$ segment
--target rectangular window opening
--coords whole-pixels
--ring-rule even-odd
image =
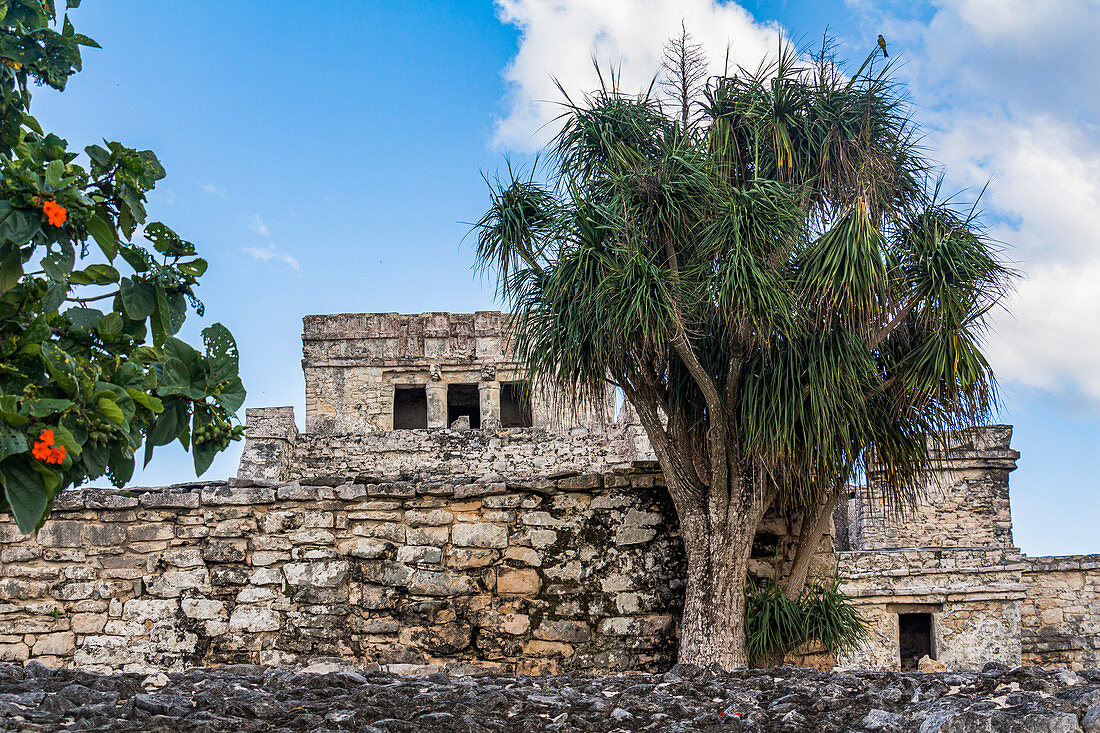
[[[453,425],[455,421],[464,416],[469,418],[471,429],[480,429],[480,396],[477,384],[457,384],[453,383],[448,385],[447,392],[447,426]]]
[[[427,429],[427,405],[426,390],[424,386],[396,386],[394,390],[393,415],[393,429]]]
[[[936,658],[932,641],[933,617],[931,613],[899,613],[899,643],[901,667],[902,671],[916,670],[919,660],[926,655],[932,659]]]
[[[500,414],[501,426],[505,428],[517,427],[524,428],[533,427],[530,387],[528,382],[506,382],[501,384],[500,395]]]

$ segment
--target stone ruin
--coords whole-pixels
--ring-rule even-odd
[[[402,673],[663,670],[673,662],[685,567],[675,516],[643,432],[626,408],[571,405],[545,386],[528,384],[506,348],[500,312],[465,314],[352,314],[306,317],[303,340],[306,393],[305,431],[298,432],[292,407],[250,409],[239,475],[226,481],[124,490],[80,489],[58,495],[51,518],[35,536],[23,537],[7,517],[0,521],[0,660],[104,671],[170,671],[198,665],[242,663],[303,666],[350,662]],[[912,669],[924,655],[954,670],[977,670],[989,662],[1083,668],[1100,666],[1100,555],[1029,558],[1013,546],[1008,481],[1017,459],[1009,426],[988,426],[947,436],[924,504],[899,518],[886,513],[858,486],[839,508],[814,564],[817,575],[837,572],[873,632],[865,647],[837,661],[807,651],[792,662],[891,670]],[[789,562],[798,517],[768,516],[754,545],[753,573],[770,576],[775,563]]]

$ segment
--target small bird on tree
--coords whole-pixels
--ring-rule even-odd
[[[884,58],[888,58],[889,54],[888,55],[887,49],[886,42],[883,36],[880,33],[877,40],[878,46],[883,50]]]

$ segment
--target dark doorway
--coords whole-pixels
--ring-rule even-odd
[[[904,671],[917,669],[918,661],[925,655],[935,659],[932,641],[932,613],[899,613],[899,640],[901,668]]]
[[[448,427],[463,415],[469,417],[470,427],[474,429],[480,429],[480,396],[477,384],[448,384],[447,399],[448,414],[447,421]]]
[[[501,384],[500,397],[500,412],[501,426],[505,428],[518,427],[524,428],[533,426],[530,389],[528,382],[506,382]]]
[[[417,386],[403,387],[397,386],[394,392],[393,415],[393,429],[427,429],[427,407],[426,390],[424,386]]]

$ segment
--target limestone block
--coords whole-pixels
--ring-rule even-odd
[[[129,621],[148,622],[159,622],[173,618],[179,608],[179,601],[164,599],[132,599],[124,602],[123,607],[122,618]]]
[[[164,552],[162,557],[167,564],[178,567],[188,568],[198,566],[203,564],[203,560],[202,553],[197,548],[170,548]]]
[[[167,571],[155,576],[144,576],[143,581],[150,595],[165,598],[174,598],[180,596],[184,591],[193,590],[204,592],[210,592],[210,573],[204,566],[188,570]]]
[[[407,586],[413,570],[406,565],[388,560],[383,560],[379,562],[363,563],[361,573],[365,580],[387,586]]]
[[[340,555],[366,559],[378,558],[393,550],[394,545],[387,541],[375,538],[347,540],[339,544],[337,550]]]
[[[241,488],[231,488],[226,485],[201,489],[201,504],[210,505],[253,505],[274,503],[276,496],[274,489],[257,487]]]
[[[101,523],[89,523],[84,525],[84,540],[87,545],[99,547],[110,547],[123,545],[127,537],[127,532],[125,527],[119,524]]]
[[[523,644],[523,655],[531,657],[557,657],[568,658],[572,656],[574,652],[574,648],[567,643],[548,641],[534,639],[528,641]]]
[[[208,599],[196,598],[185,598],[181,600],[181,608],[184,615],[189,618],[205,620],[216,619],[225,616],[226,612],[225,604],[222,602]]]
[[[673,624],[673,618],[668,615],[652,615],[636,617],[615,617],[604,619],[599,623],[598,629],[601,634],[616,636],[648,636],[669,631]]]
[[[496,592],[500,595],[510,595],[533,596],[537,594],[541,586],[541,582],[537,572],[529,569],[516,569],[507,568],[499,570],[496,581]]]
[[[175,530],[171,525],[165,524],[143,524],[128,526],[126,529],[127,540],[132,543],[135,542],[146,542],[173,539],[175,536]]]
[[[102,613],[75,613],[70,620],[70,627],[73,632],[79,634],[98,634],[102,631],[107,621],[107,616]]]
[[[72,521],[49,520],[37,531],[36,540],[42,547],[80,547],[83,543],[82,531],[84,523]]]
[[[397,549],[396,559],[400,563],[405,563],[414,564],[418,563],[429,564],[437,564],[441,562],[442,558],[442,551],[440,548],[431,546],[405,546]]]
[[[282,617],[278,612],[270,609],[257,607],[238,606],[233,609],[229,622],[229,631],[259,632],[278,631],[282,625]]]
[[[450,528],[445,526],[439,526],[437,527],[427,527],[407,528],[405,534],[405,540],[408,544],[415,545],[429,545],[441,547],[447,544],[450,538]]]
[[[347,576],[349,566],[346,561],[334,561],[330,562],[301,562],[289,563],[283,566],[283,572],[286,579],[291,585],[300,585],[322,587],[332,587],[341,584]]]
[[[203,559],[208,562],[217,563],[227,563],[244,562],[246,545],[243,541],[235,540],[211,540],[203,551]]]
[[[413,573],[408,585],[408,589],[411,594],[444,597],[465,595],[477,592],[477,586],[473,579],[466,575],[444,571],[418,570]]]
[[[534,567],[538,567],[542,565],[542,560],[538,552],[530,548],[515,546],[510,546],[504,553],[504,560],[510,560]]]
[[[457,546],[504,549],[508,546],[508,532],[506,527],[502,525],[485,523],[460,523],[452,526],[452,543]]]
[[[352,529],[352,534],[359,536],[374,537],[384,539],[397,543],[404,543],[406,540],[406,529],[405,525],[397,523],[375,522],[356,524]]]
[[[0,661],[5,662],[21,662],[27,660],[30,655],[30,649],[24,642],[17,642],[15,643],[0,643]]]
[[[38,636],[31,651],[32,655],[38,657],[47,655],[58,656],[70,656],[75,650],[75,634],[71,632],[58,632]]]
[[[454,569],[466,569],[487,567],[495,563],[500,558],[499,551],[490,549],[453,548],[447,551],[446,565]]]
[[[454,518],[452,512],[441,509],[431,509],[429,510],[406,510],[404,514],[404,519],[406,524],[416,526],[438,526],[450,524]]]
[[[591,630],[588,624],[581,621],[559,620],[551,620],[545,619],[534,632],[535,637],[541,640],[580,643],[589,640],[591,636]]]

